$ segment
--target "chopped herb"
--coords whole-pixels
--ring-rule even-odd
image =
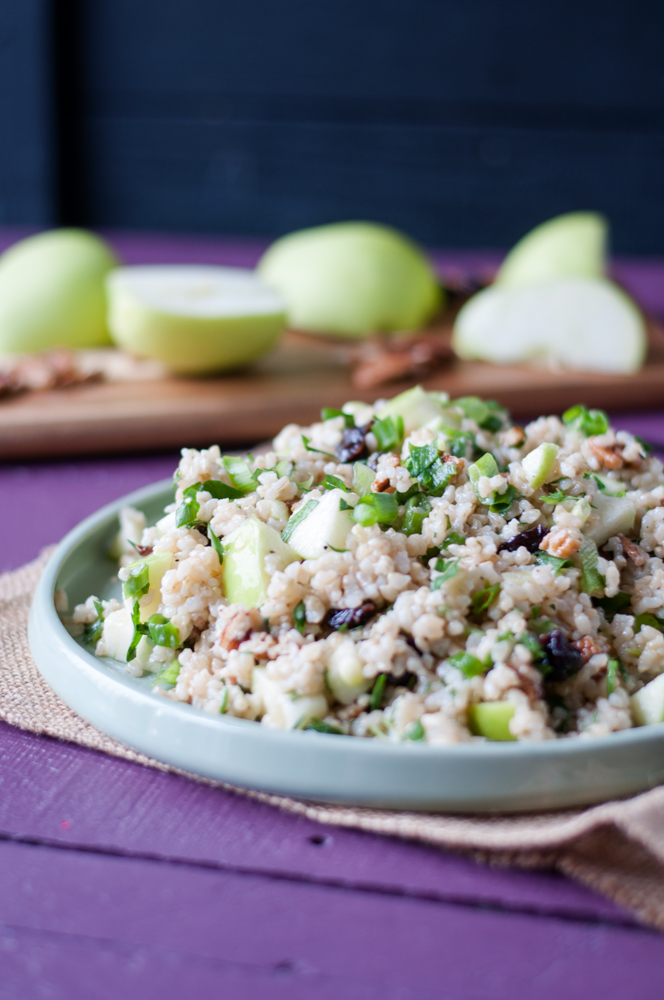
[[[477,614],[487,610],[496,599],[500,591],[501,586],[500,582],[484,588],[474,594],[471,601],[472,613]]]
[[[407,726],[404,732],[403,737],[404,740],[417,741],[425,741],[425,731],[421,721],[418,719]]]
[[[340,498],[339,508],[341,512],[342,511],[352,510],[353,509],[352,505],[348,504],[343,498]]]
[[[292,473],[293,469],[293,462],[286,460],[280,460],[277,464],[274,470],[280,478],[284,477],[284,476],[288,477]]]
[[[179,632],[176,626],[171,623],[169,619],[160,614],[154,614],[147,620],[147,632],[152,640],[155,644],[169,648],[177,648],[180,644],[180,639]]]
[[[452,405],[462,410],[466,417],[476,422],[480,428],[495,433],[503,427],[507,416],[507,411],[493,400],[486,401],[474,396],[467,396],[453,401]]]
[[[399,452],[403,443],[404,437],[404,421],[401,415],[388,416],[380,420],[376,420],[373,424],[371,429],[377,441],[379,451],[384,452]]]
[[[135,658],[138,645],[143,635],[147,633],[147,625],[141,623],[140,618],[140,606],[138,600],[135,600],[131,614],[131,618],[134,630],[131,642],[127,651],[127,662],[129,663]]]
[[[447,534],[440,548],[447,549],[451,545],[464,545],[466,540],[465,536],[457,532],[452,531]]]
[[[531,631],[526,631],[516,638],[517,643],[523,646],[530,651],[534,663],[544,659],[544,653],[537,637]]]
[[[379,710],[382,706],[385,689],[387,681],[387,674],[383,673],[377,676],[377,678],[372,689],[370,701],[370,707],[371,711]]]
[[[439,457],[438,448],[435,442],[422,446],[411,445],[408,458],[405,460],[405,464],[412,476],[416,478],[420,476]]]
[[[398,502],[394,495],[386,493],[369,493],[360,498],[351,515],[352,519],[363,526],[367,526],[375,524],[390,524],[398,517]]]
[[[456,576],[459,571],[459,559],[452,559],[448,560],[438,559],[436,565],[436,569],[440,574],[432,580],[430,589],[433,591],[439,590],[442,584]]]
[[[535,553],[537,564],[549,566],[556,576],[565,569],[573,566],[572,560],[555,556],[545,551],[540,550]]]
[[[571,498],[566,492],[559,488],[539,497],[539,500],[550,505],[555,505]]]
[[[505,492],[501,494],[497,493],[492,494],[492,501],[489,506],[491,512],[501,514],[501,515],[507,512],[515,501],[521,497],[521,495],[512,484],[509,484]]]
[[[458,471],[454,462],[447,462],[443,463],[439,457],[437,444],[433,442],[422,447],[411,445],[409,455],[404,464],[413,478],[417,479],[423,489],[431,495],[440,497]]]
[[[603,611],[608,622],[611,623],[616,615],[622,612],[631,605],[631,595],[625,592],[619,591],[614,597],[593,598],[594,605],[600,607]]]
[[[207,531],[211,546],[218,556],[220,564],[223,562],[224,551],[222,542],[213,529],[210,524],[207,525]]]
[[[85,641],[96,644],[101,637],[103,629],[103,607],[100,601],[95,598],[94,605],[97,615],[97,620],[93,623],[86,625],[84,632]]]
[[[302,634],[304,633],[306,622],[306,615],[304,602],[300,601],[295,607],[293,611],[293,618],[296,629]]]
[[[339,477],[330,474],[326,474],[322,486],[323,490],[340,489],[345,492],[350,492],[344,481]]]
[[[242,491],[219,481],[215,480],[209,480],[205,482],[197,484],[196,490],[208,492],[214,499],[239,499],[244,495]]]
[[[448,663],[460,671],[465,677],[470,678],[486,673],[490,669],[491,663],[484,663],[472,654],[465,651],[461,651],[448,658]]]
[[[477,450],[474,435],[469,432],[449,430],[445,429],[444,432],[447,438],[449,451],[452,456],[459,458],[464,458],[468,460],[472,460]]]
[[[131,569],[131,576],[123,583],[123,593],[125,598],[140,598],[149,592],[149,564],[144,562]]]
[[[177,508],[175,514],[175,519],[176,527],[192,527],[197,521],[200,505],[196,499],[197,493],[203,488],[199,482],[186,488],[183,493],[183,500]]]
[[[634,630],[635,634],[638,634],[643,626],[650,626],[660,631],[664,631],[664,620],[660,619],[649,613],[645,613],[634,617]]]
[[[282,540],[287,543],[295,529],[314,509],[318,504],[319,500],[310,499],[293,515],[292,515],[281,533]]]
[[[417,493],[409,498],[405,505],[406,508],[401,529],[404,534],[409,535],[421,533],[424,520],[428,515],[431,509],[431,505],[424,493]]]
[[[567,410],[562,417],[563,423],[572,429],[578,431],[587,437],[604,434],[608,430],[609,424],[608,416],[604,411],[597,409],[587,409],[583,404],[579,404]]]
[[[223,463],[234,487],[242,494],[247,494],[255,490],[258,484],[258,474],[251,471],[246,461],[240,457],[227,455],[223,457]]]
[[[635,439],[641,447],[643,451],[646,456],[652,453],[653,449],[653,446],[646,442],[639,436],[635,435]]]
[[[329,724],[317,718],[310,718],[302,728],[305,730],[311,730],[323,733],[338,735],[343,735],[342,730],[335,726]]]
[[[592,595],[604,590],[604,579],[597,570],[598,558],[598,553],[596,544],[590,539],[586,538],[583,541],[579,550],[579,555],[581,563],[581,570],[580,589],[583,591]]]
[[[341,410],[326,407],[321,410],[321,418],[322,422],[339,417],[343,417],[344,421],[345,427],[354,427],[355,423],[352,415],[346,413]]]
[[[229,696],[229,688],[225,686],[222,701],[220,707],[220,714],[226,714],[228,708]]]
[[[607,696],[611,694],[615,691],[617,677],[621,667],[620,661],[614,658],[610,658],[607,667],[606,688]]]
[[[177,681],[181,668],[181,666],[177,659],[170,664],[155,675],[152,682],[152,686],[159,684],[165,684],[174,685]]]
[[[299,489],[303,492],[308,491],[312,486],[315,478],[312,473],[307,479],[303,481],[296,484]]]

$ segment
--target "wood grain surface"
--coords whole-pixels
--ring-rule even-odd
[[[66,389],[31,393],[0,401],[0,459],[125,452],[217,444],[231,446],[269,438],[288,422],[307,424],[318,418],[321,406],[337,407],[350,399],[372,400],[402,391],[417,382],[415,378],[363,391],[353,388],[345,348],[317,338],[288,334],[274,352],[248,370],[207,378],[169,378],[156,380],[90,384]],[[657,323],[651,325],[648,361],[642,370],[633,376],[613,376],[515,366],[496,366],[478,362],[455,361],[420,382],[428,389],[446,390],[453,398],[471,394],[496,399],[518,416],[560,412],[577,402],[612,410],[637,410],[664,406],[664,335]]]

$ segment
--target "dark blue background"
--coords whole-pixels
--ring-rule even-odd
[[[593,207],[610,215],[615,249],[635,253],[664,253],[664,4],[655,0],[551,0],[60,0],[0,0],[0,221],[204,231],[269,236],[302,226],[351,217],[373,218],[400,226],[427,243],[452,246],[506,246],[539,220],[565,210]]]

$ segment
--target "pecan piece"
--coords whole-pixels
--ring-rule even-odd
[[[581,543],[580,533],[573,534],[569,529],[561,528],[554,528],[544,537],[539,546],[539,548],[558,558],[569,558],[579,550]]]
[[[623,534],[619,534],[618,537],[622,545],[624,553],[627,557],[634,565],[639,567],[644,565],[647,561],[649,557],[648,553],[638,544]]]
[[[574,647],[578,650],[582,657],[584,665],[592,656],[601,652],[601,648],[591,636],[584,636],[573,643]]]
[[[588,447],[603,467],[609,470],[615,470],[619,469],[623,466],[622,449],[620,442],[610,446],[599,445],[594,438],[588,438]]]
[[[395,487],[390,484],[390,478],[386,478],[382,480],[374,483],[372,487],[372,491],[378,493],[386,492],[389,493],[395,493]]]

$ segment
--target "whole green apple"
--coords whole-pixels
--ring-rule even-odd
[[[92,233],[77,229],[55,229],[26,238],[13,245],[0,256],[0,352],[34,352],[58,347],[81,348],[107,344],[110,340],[106,322],[105,277],[119,262],[106,242]]]
[[[250,270],[210,266],[178,265],[120,267],[107,278],[109,328],[115,344],[139,356],[156,359],[177,374],[196,374],[234,368],[252,361],[273,347],[284,327],[285,311],[282,299]]]
[[[507,255],[495,278],[495,284],[505,287],[521,287],[545,280],[571,277],[600,278],[604,276],[606,267],[607,222],[601,215],[591,212],[575,212],[558,216],[539,225],[524,236]]]
[[[356,338],[374,333],[416,329],[426,324],[442,306],[442,292],[434,272],[423,252],[405,236],[392,229],[372,223],[349,222],[322,226],[294,233],[277,240],[266,252],[258,265],[258,272],[268,284],[281,293],[287,304],[289,326],[310,332]]]

